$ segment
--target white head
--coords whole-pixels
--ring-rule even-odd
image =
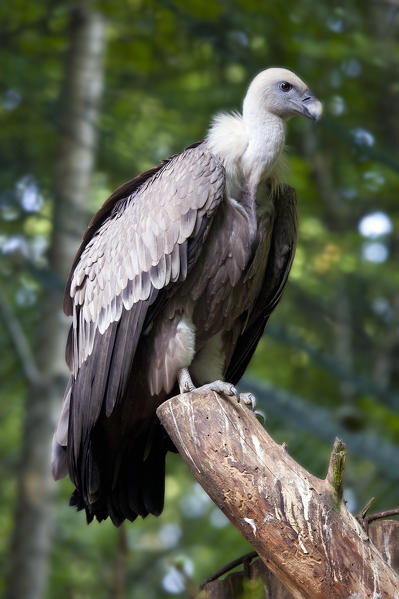
[[[305,83],[291,71],[281,68],[270,68],[261,72],[254,78],[249,87],[243,103],[243,116],[245,121],[255,118],[258,122],[262,114],[266,116],[271,114],[285,120],[296,115],[302,115],[317,121],[322,115],[322,104],[311,92]]]

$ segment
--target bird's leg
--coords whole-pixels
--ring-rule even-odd
[[[191,377],[187,368],[183,368],[179,370],[178,369],[177,375],[180,392],[181,394],[184,393],[190,392],[196,389],[192,381]]]
[[[187,368],[183,368],[178,371],[177,375],[180,393],[184,393],[192,391],[203,391],[210,390],[227,397],[235,397],[239,403],[240,400],[240,395],[237,389],[232,384],[219,380],[214,381],[197,388],[193,384],[191,377]]]

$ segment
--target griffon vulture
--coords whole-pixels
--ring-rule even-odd
[[[117,526],[124,520],[162,512],[164,499],[165,453],[175,449],[156,417],[156,407],[171,396],[205,385],[226,396],[239,396],[235,388],[256,347],[269,316],[281,297],[293,259],[296,235],[295,192],[277,182],[278,165],[284,148],[285,122],[296,114],[316,120],[321,116],[321,105],[301,79],[287,69],[270,68],[257,75],[248,88],[241,114],[218,114],[204,139],[118,188],[92,219],[74,261],[65,291],[64,312],[73,317],[65,355],[71,373],[53,443],[52,470],[56,480],[68,474],[76,487],[70,503],[86,511],[88,521],[110,517]],[[245,394],[242,399],[250,402],[253,398]]]

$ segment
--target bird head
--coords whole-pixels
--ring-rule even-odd
[[[250,84],[244,102],[243,113],[245,119],[245,114],[257,113],[259,116],[259,111],[265,111],[286,120],[296,115],[301,115],[316,121],[321,117],[322,111],[322,104],[313,94],[308,87],[299,77],[289,70],[281,68],[270,68],[259,73]]]

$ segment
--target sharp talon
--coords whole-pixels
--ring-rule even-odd
[[[241,401],[248,407],[253,411],[255,411],[256,405],[256,399],[254,395],[254,394],[250,393],[241,393],[240,396]]]
[[[265,424],[266,420],[266,413],[261,410],[255,410],[254,413],[258,421],[263,425]]]

